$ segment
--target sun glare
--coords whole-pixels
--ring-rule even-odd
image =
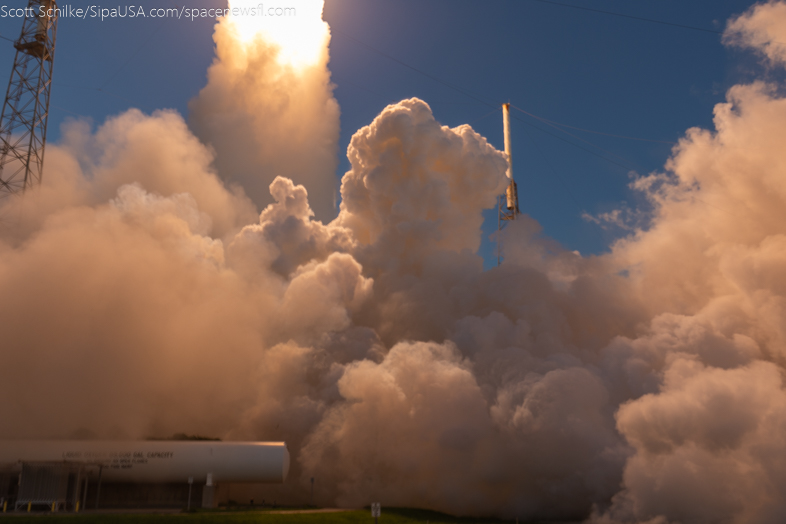
[[[279,46],[279,61],[300,68],[317,63],[329,36],[329,25],[322,20],[323,0],[278,0],[274,3],[263,2],[259,0],[229,0],[230,11],[227,17],[237,34],[239,40],[246,45],[260,37]]]

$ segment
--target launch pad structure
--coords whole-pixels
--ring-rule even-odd
[[[42,177],[54,58],[58,12],[55,0],[29,0],[20,36],[14,43],[16,54],[0,118],[0,200],[15,195],[21,195],[27,190],[41,183]]]
[[[497,265],[499,266],[501,262],[502,252],[502,232],[507,222],[515,220],[520,213],[518,199],[517,186],[513,177],[512,166],[511,144],[510,131],[510,103],[502,104],[504,135],[504,147],[508,162],[508,167],[506,172],[509,182],[505,194],[498,197],[498,217],[497,246]]]

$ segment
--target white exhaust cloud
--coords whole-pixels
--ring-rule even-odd
[[[63,437],[139,438],[185,433],[236,439],[286,439],[294,457],[291,481],[276,492],[280,501],[305,502],[314,476],[317,504],[415,506],[459,514],[619,523],[776,523],[784,520],[786,394],[783,381],[786,358],[786,196],[784,142],[786,138],[786,102],[776,85],[758,82],[734,87],[715,109],[715,130],[689,129],[663,170],[633,183],[654,205],[650,222],[616,243],[608,255],[582,258],[543,236],[536,221],[524,215],[506,229],[504,264],[485,272],[478,254],[483,210],[494,206],[506,183],[504,155],[468,126],[440,126],[426,103],[414,98],[388,106],[351,140],[339,214],[332,222],[313,219],[311,171],[278,149],[269,161],[307,177],[305,184],[263,169],[270,202],[257,218],[243,190],[221,180],[225,150],[200,143],[177,113],[127,111],[94,130],[80,121],[66,125],[61,143],[48,149],[46,183],[23,200],[6,200],[3,212],[17,217],[18,226],[0,233],[0,318],[4,319],[0,357],[0,394],[9,400],[0,423],[0,438]],[[252,38],[250,46],[229,36],[206,89],[195,103],[195,117],[213,130],[222,113],[201,112],[228,63],[246,51],[282,74],[263,80],[284,90],[296,72],[277,61],[273,37]],[[786,26],[786,3],[759,4],[729,24],[729,34],[766,35],[750,44],[767,54],[767,42]],[[247,102],[226,113],[271,136],[287,126],[267,102]],[[315,101],[332,100],[328,90],[308,91]],[[231,26],[223,20],[217,27],[218,42]],[[240,67],[234,80],[252,74]]]
[[[309,191],[311,206],[318,220],[328,221],[336,216],[337,186],[336,176],[340,110],[335,99],[328,69],[330,32],[327,24],[321,19],[323,0],[282,0],[276,3],[272,14],[256,0],[230,0],[229,7],[241,14],[224,17],[215,27],[216,58],[208,70],[208,83],[190,104],[190,125],[200,139],[217,151],[215,162],[221,177],[230,184],[240,185],[260,209],[271,203],[268,187],[277,176],[289,178]]]

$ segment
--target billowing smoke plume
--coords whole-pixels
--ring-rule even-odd
[[[7,399],[0,422],[0,437],[147,437],[183,432],[233,439],[284,439],[296,461],[287,489],[290,500],[305,500],[310,477],[316,478],[316,503],[361,506],[373,501],[453,512],[526,518],[589,519],[598,523],[777,523],[786,519],[786,393],[782,384],[786,362],[786,157],[786,102],[775,85],[759,82],[733,87],[715,111],[715,130],[689,129],[662,172],[639,178],[633,186],[652,201],[652,220],[599,257],[582,257],[543,237],[536,222],[524,216],[508,228],[503,266],[484,272],[478,252],[482,215],[505,186],[506,157],[466,125],[451,129],[437,123],[426,103],[413,98],[390,106],[352,138],[348,153],[352,168],[342,178],[340,215],[328,224],[312,219],[313,190],[279,176],[268,183],[273,202],[251,220],[253,206],[240,189],[227,189],[211,166],[226,151],[197,141],[178,114],[129,112],[109,120],[95,132],[79,121],[66,125],[63,142],[48,151],[46,181],[40,190],[4,204],[17,223],[0,236],[1,395]],[[782,62],[774,45],[786,29],[786,3],[761,4],[731,23],[727,39],[758,49],[773,67]],[[246,118],[271,136],[288,125],[262,102]],[[211,75],[236,55],[228,48]]]
[[[310,195],[310,204],[318,219],[325,221],[335,218],[337,150],[339,134],[339,109],[330,79],[328,45],[330,36],[327,24],[320,19],[324,0],[281,0],[272,7],[254,0],[230,0],[229,7],[236,10],[237,16],[230,14],[218,23],[215,30],[216,57],[208,72],[208,83],[190,105],[190,124],[199,138],[212,146],[217,153],[215,161],[222,178],[230,184],[240,184],[256,204],[263,207],[272,202],[268,187],[275,177],[283,176],[305,186]]]

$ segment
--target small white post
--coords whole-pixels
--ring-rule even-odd
[[[381,504],[378,502],[376,502],[371,504],[371,512],[376,524],[378,524],[378,518],[380,517],[381,513]]]

